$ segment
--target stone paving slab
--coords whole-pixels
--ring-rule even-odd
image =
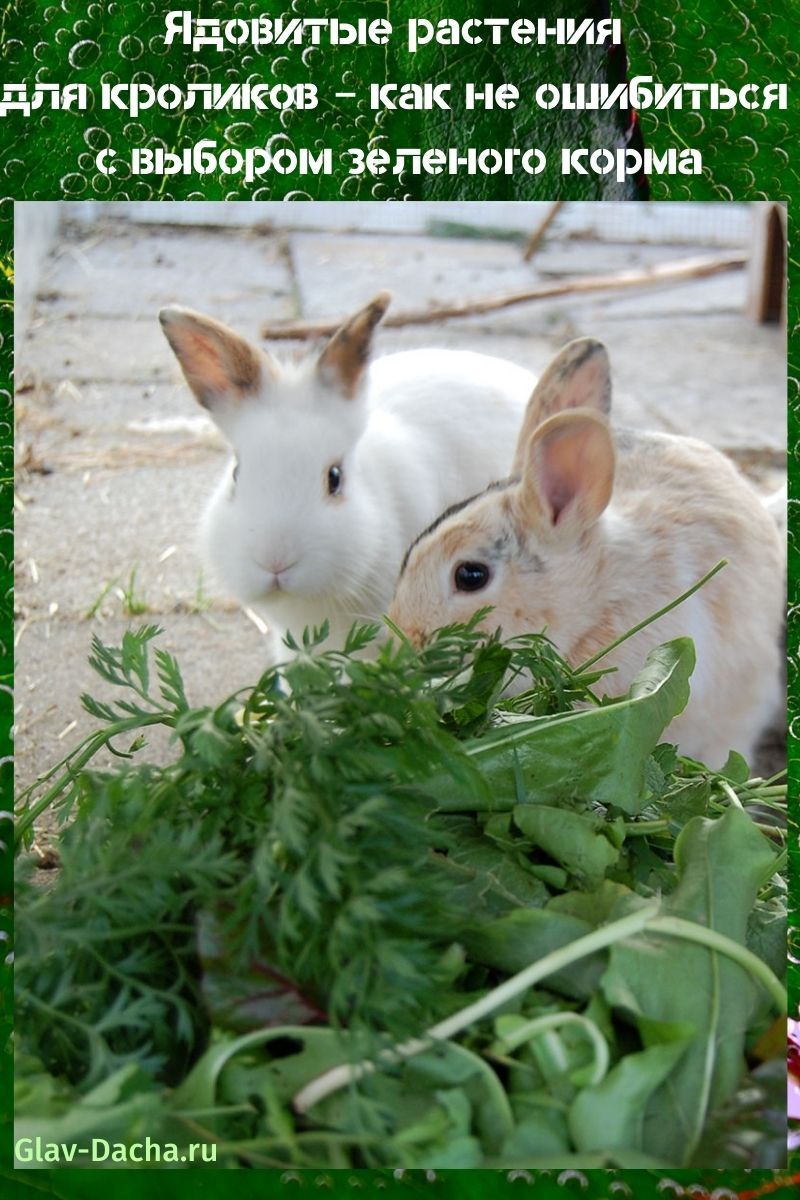
[[[136,456],[146,442],[156,435],[161,441],[179,443],[189,437],[200,438],[202,430],[214,427],[195,400],[175,365],[172,378],[151,384],[111,381],[83,380],[77,383],[69,378],[33,378],[17,393],[17,414],[26,432],[34,435],[39,449],[52,450],[66,469],[80,469],[80,452],[85,443],[104,448],[114,444]],[[165,341],[164,348],[169,357],[166,365],[172,370],[172,355]],[[89,454],[88,466],[94,465]]]
[[[88,383],[125,383],[143,385],[178,379],[179,370],[162,332],[155,311],[141,318],[78,316],[72,319],[45,316],[32,325],[29,337],[18,353],[17,374],[20,381],[47,379],[54,382],[68,381],[78,386]],[[231,306],[221,319],[245,336],[257,341],[263,320],[262,312],[254,312],[252,305],[241,302],[236,306]]]
[[[248,304],[259,309],[267,304],[276,315],[293,316],[291,271],[285,257],[284,238],[243,229],[230,229],[212,239],[206,231],[183,227],[167,231],[156,227],[143,238],[141,229],[122,221],[115,221],[111,215],[96,229],[79,226],[80,236],[62,244],[51,265],[44,294],[49,315],[85,313],[126,319],[154,317],[160,307],[171,302],[224,313]]]
[[[206,614],[147,614],[130,621],[117,617],[104,621],[45,619],[26,625],[19,642],[15,686],[16,708],[16,779],[21,788],[58,762],[66,752],[99,726],[97,721],[82,709],[79,696],[85,692],[103,701],[123,694],[100,679],[88,665],[92,634],[108,645],[118,645],[126,628],[153,622],[164,626],[164,634],[158,638],[157,646],[177,655],[191,705],[215,704],[241,687],[252,685],[265,667],[262,638],[256,628],[241,612]],[[162,760],[169,754],[169,734],[155,729],[148,732],[148,745],[143,755]],[[97,765],[111,765],[110,754]],[[53,821],[43,821],[43,827],[53,829]]]
[[[521,262],[518,247],[509,244],[412,238],[403,240],[407,254],[397,255],[397,239],[294,234],[290,240],[299,306],[306,316],[331,315],[331,277],[336,278],[336,305],[341,314],[354,310],[383,278],[390,277],[396,309],[530,287],[532,269]],[[104,268],[107,290],[126,249],[142,284],[130,318],[108,316],[96,295],[97,273],[85,273],[82,286],[88,296],[59,316],[47,299],[39,306],[43,312],[21,354],[21,373],[32,369],[67,394],[103,379],[117,387],[137,379],[153,380],[142,389],[145,402],[154,384],[181,379],[153,316],[159,303],[171,294],[168,288],[147,290],[147,272],[140,264],[152,258],[149,240],[144,251],[128,234],[97,241],[96,248],[108,247],[114,269]],[[531,344],[537,336],[548,336],[556,349],[566,313],[571,332],[603,335],[613,321],[624,324],[627,344],[642,336],[649,347],[653,338],[641,323],[703,311],[705,328],[712,313],[738,311],[744,297],[744,272],[736,272],[717,278],[629,293],[562,298],[429,328],[441,345],[472,345],[501,335],[504,353],[539,371],[551,352],[549,346],[543,358]],[[265,294],[241,296],[228,302],[208,290],[192,301],[225,318],[255,340],[263,321],[286,317],[286,307]],[[748,438],[748,423],[736,420],[736,436],[703,427],[702,434],[722,444],[740,445]],[[154,231],[160,258],[169,254],[165,234]],[[413,327],[408,345],[429,334],[426,327]],[[57,280],[67,255],[62,251],[54,264],[53,278]],[[176,381],[176,407],[189,406]],[[766,372],[761,386],[771,392],[775,379]],[[747,335],[762,332],[738,316]],[[658,380],[642,379],[640,389],[658,388]],[[652,261],[661,248],[645,247],[645,257]],[[113,410],[115,401],[110,389],[104,402]],[[71,298],[69,291],[57,303],[62,310]],[[660,420],[652,405],[648,406],[649,419]],[[81,316],[70,320],[75,307],[84,308]],[[770,446],[779,443],[781,434],[768,438]],[[429,281],[427,294],[420,286],[421,278]],[[728,386],[738,388],[738,371]],[[103,315],[93,320],[87,315],[99,310]],[[180,243],[187,232],[180,229],[176,239]],[[626,349],[625,362],[637,352]],[[261,275],[262,262],[256,261],[256,274]],[[637,420],[623,411],[622,420]],[[365,289],[364,278],[376,281]],[[630,249],[622,261],[630,265]]]
[[[304,315],[309,318],[330,316],[332,300],[340,311],[355,309],[382,288],[390,289],[396,309],[421,309],[478,295],[520,291],[536,285],[535,271],[522,260],[519,246],[513,243],[418,237],[363,236],[355,234],[345,238],[334,234],[300,234],[290,235],[290,244]]]
[[[341,233],[355,230],[407,234],[429,233],[447,223],[471,226],[479,230],[501,230],[528,237],[550,210],[551,202],[474,202],[452,201],[390,203],[365,201],[300,203],[238,202],[223,203],[202,202],[155,204],[144,202],[111,205],[100,202],[69,202],[70,218],[92,224],[111,207],[124,219],[138,224],[204,225],[210,228],[258,226],[279,229],[322,229]],[[752,218],[749,206],[737,203],[672,203],[658,205],[606,202],[598,203],[569,203],[559,211],[554,230],[572,236],[630,242],[679,240],[685,243],[713,246],[741,244],[749,235]]]
[[[39,308],[39,319],[33,322],[26,342],[16,352],[16,372],[18,385],[41,378],[55,382],[66,380],[78,386],[86,382],[123,381],[144,385],[158,378],[166,378],[169,359],[165,364],[158,353],[163,339],[157,321],[132,319],[120,317],[103,320],[77,314],[68,318],[51,317]]]
[[[54,604],[63,619],[82,618],[97,601],[105,586],[114,579],[124,588],[136,567],[136,591],[154,612],[168,612],[176,606],[193,604],[201,586],[201,564],[195,549],[196,521],[222,467],[222,457],[205,455],[200,463],[99,467],[83,473],[56,472],[47,476],[31,476],[19,489],[24,508],[17,517],[16,559],[18,564],[17,605],[24,615],[47,613]]]
[[[738,316],[713,316],[700,320],[690,317],[674,318],[667,324],[654,320],[638,320],[635,331],[598,320],[590,326],[609,345],[618,389],[637,394],[647,414],[643,425],[701,438],[728,451],[763,449],[772,452],[779,463],[786,448],[786,374],[784,340],[780,330],[747,322]]]
[[[562,277],[580,275],[595,276],[633,269],[643,269],[657,263],[698,257],[696,246],[627,246],[611,252],[607,244],[556,242],[543,248],[530,263],[524,261],[518,243],[451,238],[371,236],[291,233],[289,242],[305,316],[331,316],[331,280],[336,280],[335,295],[341,310],[357,307],[383,286],[390,287],[396,309],[422,309],[461,300],[523,292]],[[656,310],[674,307],[682,302],[675,292],[688,296],[705,309],[723,306],[741,311],[745,294],[744,271],[727,274],[721,287],[707,288],[721,282],[716,278],[686,284],[640,288],[633,293],[609,291],[602,293],[606,305],[646,303]],[[528,310],[546,315],[553,299],[532,302]],[[561,303],[582,304],[588,297],[575,294],[560,298]]]

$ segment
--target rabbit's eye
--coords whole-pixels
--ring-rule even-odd
[[[233,468],[232,477],[234,484],[238,481],[239,475],[239,464],[240,463],[236,462]]]
[[[479,562],[463,562],[456,567],[454,573],[454,581],[456,590],[464,592],[477,592],[487,585],[491,577],[489,566]]]
[[[340,492],[343,481],[343,473],[340,465],[334,464],[329,468],[327,478],[327,487],[329,496],[335,496]]]

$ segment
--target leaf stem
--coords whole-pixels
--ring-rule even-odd
[[[787,1012],[787,999],[784,987],[766,964],[745,947],[714,930],[677,917],[658,916],[659,902],[650,902],[626,916],[550,953],[493,989],[479,1000],[460,1010],[428,1030],[423,1037],[409,1040],[380,1055],[384,1061],[391,1062],[411,1057],[427,1049],[434,1041],[448,1039],[489,1015],[502,1005],[524,992],[549,975],[580,959],[643,931],[684,938],[722,954],[736,962],[762,984],[781,1013]],[[295,1096],[292,1103],[296,1112],[303,1114],[330,1095],[376,1069],[375,1061],[365,1060],[355,1064],[342,1064],[327,1071],[303,1087]]]
[[[727,565],[727,560],[721,560],[705,575],[689,589],[667,605],[638,623],[596,654],[578,666],[573,669],[577,675],[584,672],[619,646],[644,628],[653,623],[688,599],[722,569]]]
[[[61,762],[67,764],[65,770],[43,796],[18,816],[14,841],[17,847],[36,820],[57,798],[70,782],[74,781],[78,772],[105,746],[115,737],[126,732],[157,724],[172,725],[172,720],[166,712],[161,711],[148,716],[141,715],[118,721],[91,736]],[[21,794],[19,800],[25,800],[33,790],[34,785]]]
[[[500,1037],[492,1049],[503,1054],[507,1054],[544,1033],[567,1024],[576,1024],[583,1030],[591,1044],[594,1060],[590,1077],[587,1081],[587,1086],[595,1086],[601,1082],[607,1072],[610,1059],[608,1044],[595,1023],[579,1013],[569,1012],[557,1012],[531,1019],[520,1027]]]
[[[527,990],[544,978],[578,960],[642,930],[659,910],[659,902],[651,902],[622,918],[549,953],[493,989],[484,996],[432,1027],[420,1038],[414,1038],[396,1046],[381,1056],[386,1061],[409,1058],[427,1049],[434,1041],[448,1039],[489,1015],[499,1007]],[[360,1063],[340,1065],[318,1076],[297,1093],[292,1106],[299,1113],[304,1113],[328,1096],[376,1069],[375,1062],[365,1060]]]
[[[720,778],[718,782],[722,791],[728,798],[733,806],[743,811],[743,806],[739,797],[734,789],[727,780]]]
[[[632,821],[624,822],[623,827],[626,839],[633,836],[645,836],[668,831],[670,827],[670,821],[666,819],[660,820],[653,820],[647,821]]]

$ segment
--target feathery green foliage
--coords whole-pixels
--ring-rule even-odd
[[[21,799],[18,916],[19,1123],[58,1139],[112,1129],[122,1143],[137,1130],[181,1142],[200,1134],[228,1145],[224,1165],[482,1166],[601,1152],[620,1166],[677,1153],[666,1132],[682,1121],[684,1144],[702,1150],[706,1125],[725,1144],[713,1111],[731,1103],[745,1075],[744,1049],[767,1029],[780,985],[783,921],[780,836],[765,814],[783,801],[781,785],[750,781],[739,758],[718,776],[658,745],[663,728],[686,702],[693,647],[681,640],[655,651],[627,699],[598,703],[598,673],[576,675],[538,635],[505,643],[480,631],[472,624],[445,629],[420,652],[403,641],[382,642],[370,658],[376,627],[354,628],[343,653],[319,651],[326,629],[307,635],[290,660],[214,708],[189,704],[176,660],[153,645],[155,626],[126,633],[119,648],[93,641],[91,665],[118,696],[83,703],[103,725]],[[53,888],[38,887],[25,847],[35,817],[48,806],[65,818]],[[679,954],[691,956],[695,978],[728,979],[737,1004],[718,991],[711,1015],[680,991]],[[142,733],[156,723],[172,730],[173,751],[162,765],[142,760]],[[103,746],[121,756],[114,770],[93,769],[90,761]],[[637,1101],[629,1112],[616,1101],[632,1080]],[[521,673],[527,690],[504,700],[504,688]],[[620,1114],[612,1132],[603,1123],[610,1102]],[[710,888],[717,900],[710,914],[699,900]]]

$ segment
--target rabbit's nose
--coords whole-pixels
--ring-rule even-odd
[[[294,566],[298,560],[295,560],[288,562],[281,560],[276,560],[268,565],[268,569],[276,578],[283,574],[284,574]]]
[[[298,562],[298,559],[290,560],[284,556],[275,556],[274,558],[258,557],[253,558],[254,563],[263,570],[273,575],[277,576],[286,572]]]
[[[276,558],[272,560],[253,559],[258,567],[271,577],[270,587],[280,590],[281,586],[286,583],[286,577],[289,571],[296,565],[299,560],[287,560],[283,558]]]

